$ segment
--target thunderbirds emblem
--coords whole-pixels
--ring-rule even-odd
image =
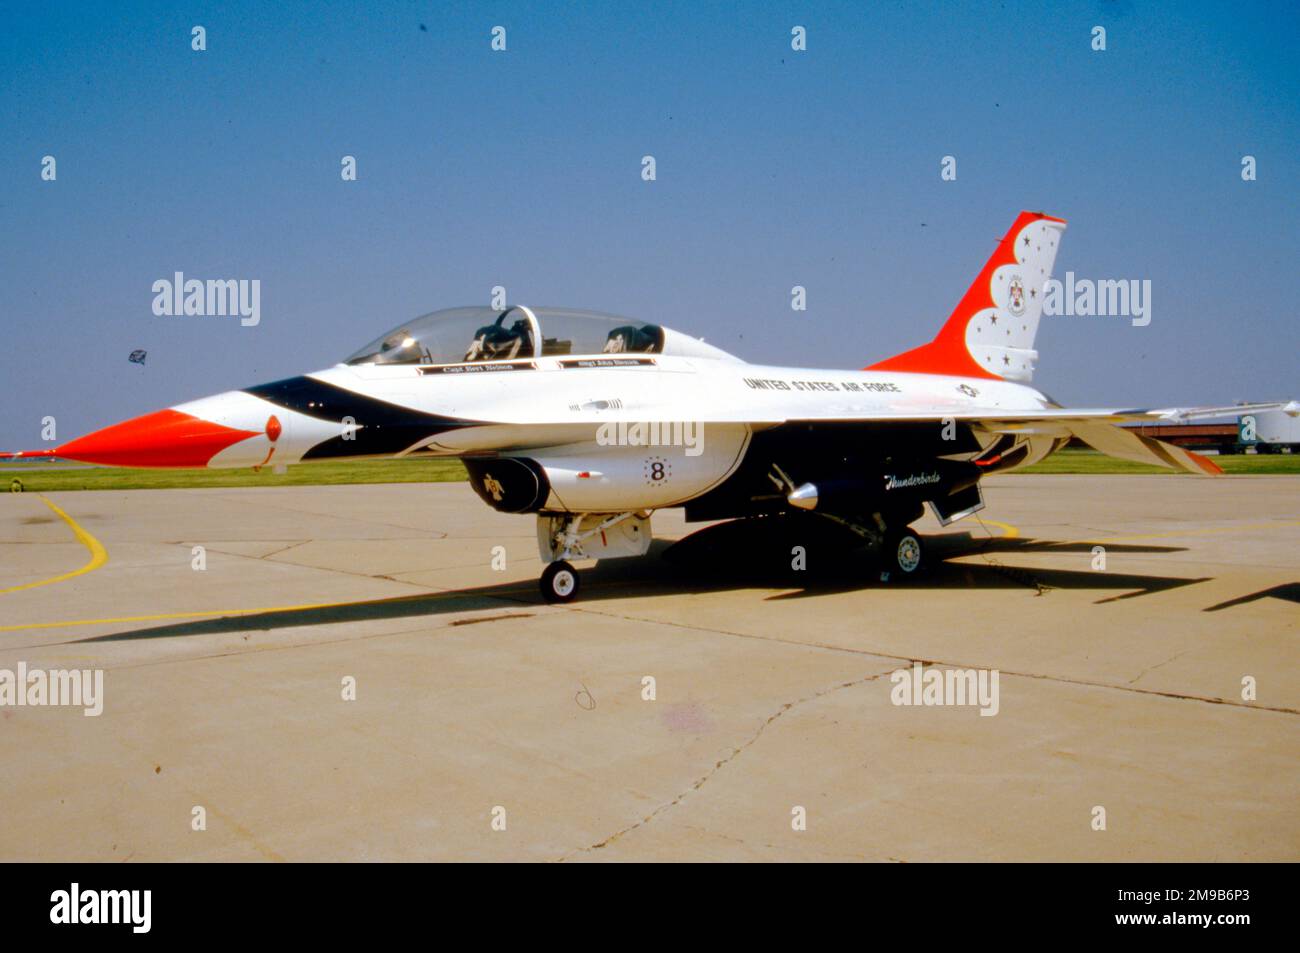
[[[925,473],[916,474],[910,474],[906,476],[900,476],[892,474],[884,474],[885,490],[890,490],[939,483],[940,478],[937,472]]]
[[[1009,288],[1009,309],[1013,315],[1019,316],[1023,313],[1025,308],[1024,295],[1024,289],[1022,279],[1018,275],[1012,277]]]

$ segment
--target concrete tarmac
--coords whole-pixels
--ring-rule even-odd
[[[462,483],[48,494],[11,494],[0,505],[0,643],[0,670],[102,669],[103,714],[88,718],[79,707],[0,706],[0,860],[1300,860],[1300,480],[1295,477],[1007,476],[985,480],[987,509],[946,529],[922,520],[935,568],[923,579],[881,581],[867,559],[809,536],[804,571],[790,568],[800,530],[715,526],[677,547],[591,567],[578,602],[561,607],[541,603],[533,518],[491,512]],[[894,673],[914,665],[998,672],[996,715],[969,705],[896,705]],[[675,511],[654,514],[655,538],[672,541],[696,531]]]

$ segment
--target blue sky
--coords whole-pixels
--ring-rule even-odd
[[[1299,8],[1294,4],[992,3],[766,4],[740,15],[735,4],[300,4],[31,4],[9,11],[0,42],[0,314],[5,338],[0,448],[38,447],[41,417],[55,415],[61,440],[183,400],[327,366],[405,318],[447,306],[486,303],[492,286],[505,285],[511,301],[612,311],[692,332],[751,361],[855,368],[930,339],[1022,207],[1070,219],[1056,273],[1152,280],[1152,323],[1139,329],[1123,318],[1044,318],[1035,384],[1069,405],[1164,405],[1299,397],[1297,174],[1300,170]],[[223,317],[154,317],[152,283],[178,271],[195,278],[260,278],[262,321],[255,329]],[[341,181],[340,158],[357,156],[358,181]],[[807,287],[808,311],[790,310],[791,286]],[[790,28],[807,27],[808,51],[790,50]],[[957,157],[957,181],[940,180],[942,156]],[[490,50],[492,26],[506,27],[508,51]],[[640,158],[655,155],[658,180],[642,181]],[[193,25],[207,28],[207,51],[190,50]],[[1258,159],[1258,181],[1240,179],[1245,154]],[[57,158],[57,181],[41,181],[42,156]],[[1107,28],[1107,51],[1090,49],[1092,26]],[[144,367],[126,360],[136,347],[149,350]]]

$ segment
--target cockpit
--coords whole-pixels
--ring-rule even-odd
[[[501,310],[484,307],[468,307],[443,310],[419,317],[380,337],[346,359],[346,364],[414,364],[431,365],[521,359],[568,355],[658,354],[665,352],[666,330],[658,325],[637,323],[614,315],[567,309],[514,306]],[[699,341],[702,356],[726,356]]]

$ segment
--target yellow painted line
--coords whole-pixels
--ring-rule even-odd
[[[88,573],[103,566],[108,560],[108,554],[103,545],[92,535],[85,530],[58,506],[43,496],[39,496],[41,500],[70,527],[78,540],[89,550],[91,557],[87,563],[78,569],[49,578],[0,590],[0,594],[6,594],[56,583]]]
[[[993,520],[985,518],[980,518],[980,524],[994,526],[1002,530],[1002,535],[1000,538],[1010,539],[1019,537],[1019,532],[1018,528],[1008,523]]]
[[[134,622],[156,621],[172,619],[190,619],[284,613],[317,609],[353,607],[366,602],[340,602],[278,606],[238,609],[211,610],[128,616],[0,626],[0,632]],[[466,594],[455,590],[412,595],[400,598],[410,601],[462,597]],[[501,595],[529,591],[527,587],[513,590],[505,590]]]
[[[1300,521],[1272,521],[1272,522],[1192,529],[1146,534],[1121,535],[1108,537],[1085,537],[1074,542],[1116,542],[1126,540],[1148,539],[1221,534],[1281,527],[1300,526]],[[982,525],[998,527],[1003,533],[1002,538],[1010,539],[1019,537],[1018,529],[1010,524],[985,518],[978,518]]]

